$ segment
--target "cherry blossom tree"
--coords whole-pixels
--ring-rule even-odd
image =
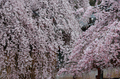
[[[64,53],[61,56],[63,57],[64,54],[64,63],[67,59],[67,56],[71,51],[73,44],[81,33],[81,30],[77,21],[73,13],[73,9],[72,7],[67,0],[0,0],[0,79],[54,79],[57,71],[57,67],[59,64],[58,58],[59,51]],[[62,66],[58,66],[60,67],[64,66],[62,61]]]
[[[88,6],[82,17],[80,18],[81,22],[81,26],[86,28],[82,34],[79,37],[78,41],[75,43],[74,48],[69,58],[69,62],[67,62],[65,67],[60,70],[58,74],[65,72],[70,73],[74,75],[75,74],[80,75],[80,73],[85,73],[83,72],[89,71],[95,68],[99,68],[101,69],[111,67],[119,67],[120,65],[120,14],[120,0],[101,0],[101,3],[99,4],[97,4],[98,0],[96,0],[95,6]],[[95,21],[90,22],[90,20],[92,20],[94,19]],[[96,19],[92,18],[94,15]],[[82,11],[81,8],[79,8],[80,10],[78,11]]]

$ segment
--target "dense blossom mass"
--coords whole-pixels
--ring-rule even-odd
[[[84,33],[79,37],[78,42],[76,42],[75,46],[69,58],[69,64],[66,65],[65,69],[60,70],[59,73],[63,72],[67,72],[75,74],[80,74],[82,71],[82,73],[85,71],[89,71],[95,68],[102,68],[100,69],[111,67],[115,67],[120,66],[120,0],[101,0],[101,2],[99,5],[96,3],[95,2],[95,6],[89,6],[82,16],[82,20],[86,21],[86,22],[91,20],[87,19],[88,18],[92,18],[90,17],[94,15],[96,17],[95,22],[95,23],[91,25],[85,23],[81,24],[84,26],[82,27],[88,27]],[[93,17],[92,19],[94,19]]]
[[[75,18],[75,17],[72,11],[74,9],[68,4],[70,3],[66,0],[0,0],[0,79],[50,79],[54,79],[56,73],[59,69],[59,68],[63,67],[63,63],[67,60],[67,56],[70,51],[71,51],[73,42],[76,40],[82,30],[79,28],[79,24]]]
[[[120,21],[120,0],[94,0],[97,2],[90,2],[93,0],[0,0],[0,79],[54,79],[57,73],[66,72],[75,74],[96,68],[100,68],[113,67],[120,66]],[[59,71],[60,67],[62,69]]]

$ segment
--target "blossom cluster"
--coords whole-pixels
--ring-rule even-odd
[[[67,0],[0,0],[0,79],[48,79],[52,79],[56,76],[55,75],[58,70],[55,67],[59,65],[58,52],[60,46],[60,52],[61,50],[64,54],[64,61],[65,61],[67,57],[66,55],[70,50],[72,47],[72,45],[76,38],[79,36],[80,32],[79,24],[72,13],[72,9]]]
[[[96,19],[94,25],[92,25],[84,32],[80,36],[78,40],[75,44],[75,46],[69,58],[69,61],[65,68],[66,68],[66,71],[73,74],[79,74],[84,72],[89,71],[95,68],[102,68],[100,69],[111,67],[115,67],[120,66],[120,15],[119,17],[120,9],[120,5],[119,0],[102,0],[100,4],[98,5],[93,6],[89,6],[88,8],[83,15],[82,18],[84,18],[83,23],[84,21],[89,22],[89,19],[91,16],[92,15],[96,16]]]

